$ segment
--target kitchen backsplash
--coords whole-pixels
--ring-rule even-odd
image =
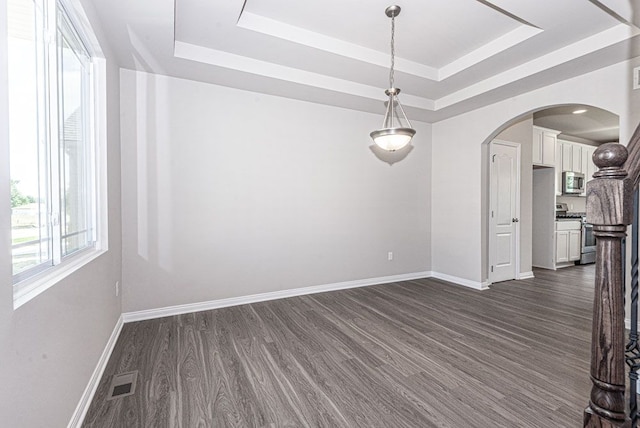
[[[580,196],[556,196],[556,203],[566,203],[569,208],[569,212],[586,212],[586,197]]]

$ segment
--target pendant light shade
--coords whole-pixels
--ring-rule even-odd
[[[395,51],[394,47],[395,23],[395,18],[400,12],[401,8],[398,6],[389,6],[385,11],[386,15],[391,18],[391,64],[389,78],[389,88],[384,92],[389,98],[387,102],[387,107],[382,127],[370,133],[370,135],[376,145],[385,150],[390,151],[398,150],[404,147],[409,143],[416,132],[412,127],[399,100],[398,96],[400,89],[394,87],[394,71]]]
[[[406,146],[411,140],[416,131],[410,128],[389,128],[385,129],[380,129],[375,131],[370,134],[376,145],[385,150],[390,151],[396,151]]]
[[[402,148],[409,143],[416,132],[411,126],[398,99],[397,95],[401,90],[397,88],[390,88],[384,92],[390,97],[387,103],[387,108],[382,128],[371,132],[370,135],[376,145],[385,150],[394,151]]]

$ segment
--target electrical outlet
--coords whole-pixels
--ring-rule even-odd
[[[393,252],[388,252],[388,261],[392,261],[393,259]]]
[[[119,296],[120,288],[120,281],[116,281],[115,284],[115,292],[116,296]]]

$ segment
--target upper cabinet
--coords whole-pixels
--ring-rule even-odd
[[[593,179],[593,175],[597,172],[598,169],[593,160],[593,155],[597,148],[595,147],[587,147],[587,151],[586,158],[585,162],[587,163],[587,168],[585,173],[586,177],[585,177],[587,182]]]
[[[556,163],[556,195],[562,195],[562,173],[571,171],[581,173],[585,175],[585,180],[588,181],[592,179],[594,174],[597,170],[592,158],[597,147],[561,140],[557,140]],[[580,195],[586,196],[586,191]]]
[[[532,156],[532,162],[534,166],[554,167],[556,176],[556,196],[562,195],[562,172],[576,172],[584,174],[586,182],[591,180],[597,169],[593,162],[592,157],[597,147],[558,139],[559,131],[554,130],[533,125]],[[580,195],[585,196],[586,192]]]
[[[597,167],[593,160],[593,154],[597,148],[590,146],[583,146],[583,168],[582,172],[585,174],[585,178],[586,182],[587,182],[593,179],[593,174],[597,171]],[[586,196],[586,185],[585,190],[581,196]]]
[[[561,168],[562,172],[573,172],[586,173],[586,162],[583,166],[583,154],[587,155],[587,149],[585,145],[562,140],[558,140],[557,143],[560,147],[561,159],[558,164]]]
[[[574,172],[578,172],[582,173],[587,172],[582,170],[582,146],[577,144],[573,144],[572,147],[572,167]]]
[[[536,126],[534,126],[533,129],[532,161],[533,165],[554,167],[556,164],[556,148],[558,131],[553,130]]]
[[[573,161],[573,145],[568,142],[561,141],[557,144],[559,144],[561,148],[560,152],[561,154],[561,159],[559,159],[558,165],[561,165],[561,172],[573,171],[574,164]],[[578,172],[577,170],[573,172]]]

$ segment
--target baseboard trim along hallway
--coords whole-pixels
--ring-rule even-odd
[[[429,276],[459,285],[478,290],[485,290],[489,289],[489,282],[483,282],[475,281],[450,275],[432,271]]]
[[[84,392],[69,423],[68,428],[79,428],[82,424],[96,391],[121,331],[124,324],[124,319],[121,314],[103,351],[103,352]]]
[[[531,271],[527,272],[522,272],[517,275],[516,279],[521,280],[525,279],[529,279],[534,278],[534,273]]]
[[[455,284],[478,290],[485,290],[489,289],[489,283],[474,281],[432,271],[419,272],[350,281],[314,286],[236,297],[158,308],[123,313],[123,318],[125,323],[147,320],[226,307],[248,304],[303,295],[368,286],[433,277]]]
[[[139,311],[122,313],[125,323],[159,318],[226,307],[235,306],[266,301],[317,293],[396,282],[426,278],[432,276],[430,271],[419,272],[365,279],[285,290],[215,300]]]

